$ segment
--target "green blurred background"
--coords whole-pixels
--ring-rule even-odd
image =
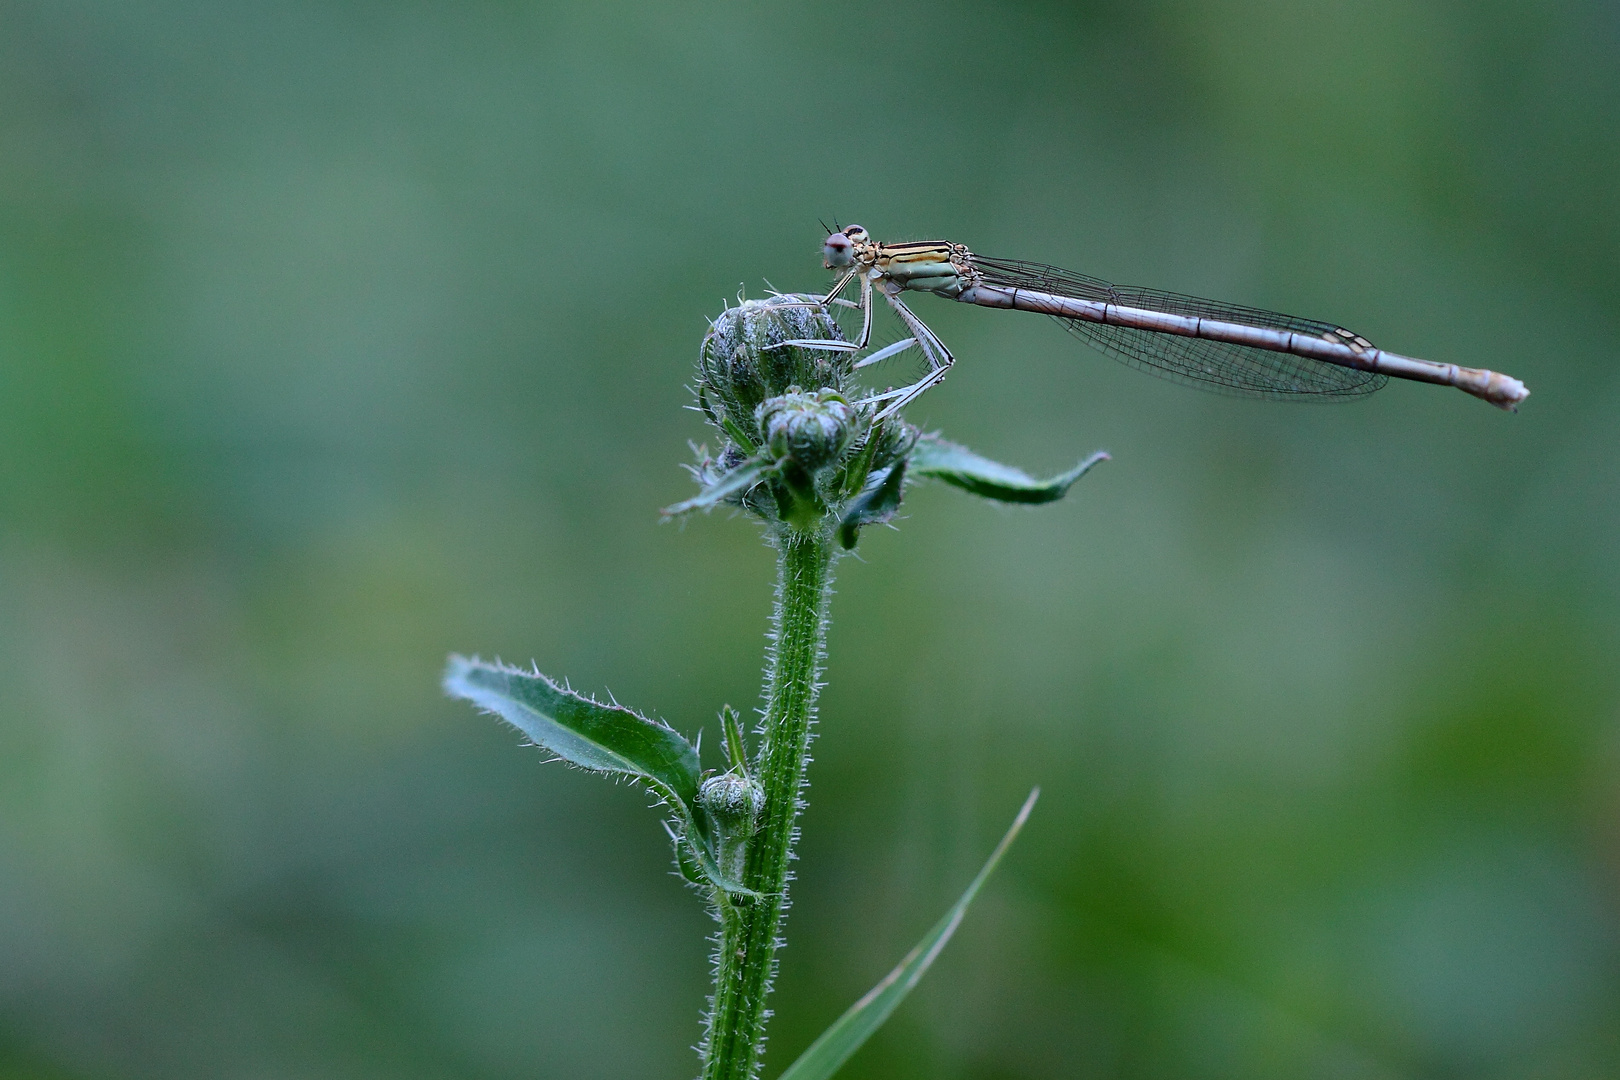
[[[985,252],[1340,321],[1397,351],[1510,371],[1535,391],[1518,417],[1445,389],[1403,384],[1341,408],[1263,405],[1204,395],[1128,371],[1037,318],[917,301],[963,362],[910,416],[1001,460],[1052,471],[1101,446],[1116,457],[1053,509],[1002,511],[937,485],[913,491],[898,532],[875,530],[840,568],[826,694],[768,1071],[773,1074],[899,957],[964,884],[1031,784],[1046,791],[1033,823],[934,974],[846,1072],[854,1078],[1585,1078],[1620,1075],[1620,377],[1620,9],[1612,0],[889,4],[212,3],[3,0],[0,19],[0,1079],[686,1077],[694,1072],[709,922],[677,878],[645,797],[553,765],[437,689],[447,651],[524,661],[713,737],[718,705],[755,706],[773,563],[750,523],[720,515],[661,526],[655,509],[689,493],[686,440],[707,437],[685,388],[705,324],[730,296],[821,286],[819,219],[861,222],[883,239],[950,237]]]

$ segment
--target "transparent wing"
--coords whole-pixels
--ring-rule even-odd
[[[1388,380],[1382,375],[1254,347],[1085,321],[1053,314],[1068,330],[1103,352],[1131,366],[1171,380],[1222,393],[1271,399],[1328,400],[1360,397],[1380,389]],[[1053,293],[1073,298],[1302,333],[1361,348],[1373,347],[1362,337],[1332,324],[1152,289],[1118,286],[1102,280],[1041,264],[974,256],[974,262],[987,284]]]

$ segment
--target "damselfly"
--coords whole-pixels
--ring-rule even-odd
[[[1530,393],[1519,380],[1496,372],[1416,359],[1383,351],[1362,337],[1337,325],[1151,289],[1121,286],[1046,265],[978,256],[960,244],[938,241],[885,244],[873,241],[862,227],[853,224],[831,233],[824,243],[824,266],[844,272],[821,304],[840,303],[862,311],[862,327],[855,341],[797,340],[782,344],[855,352],[864,351],[871,337],[874,291],[880,291],[913,336],[864,357],[855,366],[865,367],[917,345],[926,357],[927,371],[916,383],[875,396],[882,417],[896,411],[942,380],[955,361],[949,349],[899,298],[903,291],[929,292],[962,302],[1048,314],[1101,351],[1150,373],[1229,394],[1276,399],[1347,399],[1371,393],[1385,384],[1388,376],[1453,386],[1512,412]],[[839,299],[854,280],[859,280],[860,302]]]

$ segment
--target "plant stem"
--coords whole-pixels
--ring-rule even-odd
[[[773,621],[774,643],[768,655],[765,689],[767,703],[756,770],[766,798],[759,825],[749,847],[744,883],[762,897],[751,903],[719,897],[721,926],[704,1059],[703,1080],[754,1080],[765,1043],[766,1001],[775,974],[775,956],[787,903],[788,870],[801,800],[825,641],[826,614],[834,553],[831,537],[825,533],[783,529],[777,534],[778,578]]]

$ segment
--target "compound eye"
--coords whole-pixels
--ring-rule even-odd
[[[837,232],[828,236],[824,244],[824,262],[828,268],[840,267],[850,265],[854,244],[844,232]]]

